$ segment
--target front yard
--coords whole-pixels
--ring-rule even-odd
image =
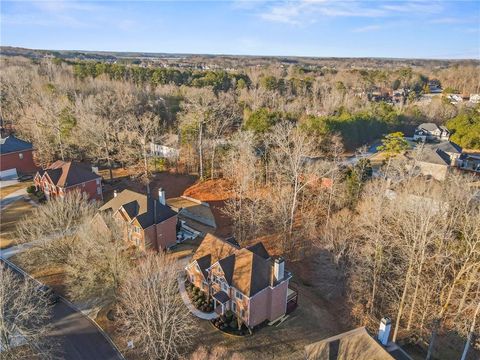
[[[1,212],[0,231],[0,249],[4,249],[9,247],[15,244],[15,235],[16,225],[19,220],[20,219],[30,214],[33,208],[33,206],[28,202],[21,199],[11,204],[5,209]]]
[[[232,336],[216,329],[210,322],[205,320],[194,319],[199,329],[192,338],[193,344],[191,354],[192,358],[203,345],[209,345],[213,347],[223,348],[227,353],[224,358],[236,357],[240,359],[300,359],[304,357],[304,347],[311,343],[337,334],[348,329],[343,328],[336,315],[328,312],[329,305],[321,299],[313,295],[307,287],[296,284],[300,291],[298,308],[290,314],[284,322],[278,326],[265,326],[254,331],[252,336]]]

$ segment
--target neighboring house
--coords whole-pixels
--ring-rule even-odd
[[[470,103],[475,104],[479,104],[480,102],[480,94],[470,94],[469,101]]]
[[[14,135],[10,135],[0,139],[0,178],[16,178],[20,174],[34,173],[37,169],[33,160],[33,147],[31,143],[18,139]]]
[[[477,154],[473,153],[464,153],[460,155],[460,157],[457,162],[459,168],[465,170],[471,171],[478,172],[480,173],[480,153]]]
[[[426,176],[430,176],[437,180],[442,181],[446,179],[449,169],[449,165],[450,163],[448,159],[444,157],[438,152],[436,150],[426,146],[421,151],[417,160],[416,164],[422,175]]]
[[[177,159],[179,156],[179,150],[172,147],[167,146],[150,142],[150,155],[156,157],[171,159]]]
[[[292,276],[284,267],[284,261],[281,257],[271,258],[261,242],[245,248],[241,248],[235,244],[216,237],[211,234],[207,234],[195,253],[192,261],[186,268],[187,278],[209,296],[213,297],[215,312],[223,314],[230,309],[247,327],[252,328],[266,321],[273,321],[279,319],[296,306],[297,293],[289,288],[289,282]]]
[[[381,340],[381,329],[379,332],[379,337],[376,339],[371,336],[364,327],[361,327],[305,346],[306,360],[399,360],[411,360],[411,357],[406,353],[397,345],[391,342],[387,344],[383,345]],[[388,333],[387,335],[387,343],[388,341]]]
[[[439,155],[447,161],[450,166],[457,166],[457,163],[462,153],[462,148],[458,145],[449,141],[440,142],[440,143],[424,145],[429,146],[432,150],[436,151]]]
[[[450,133],[447,128],[443,126],[439,126],[434,123],[423,123],[416,128],[413,138],[414,141],[420,140],[425,142],[435,140],[449,140]]]
[[[169,159],[174,160],[179,157],[179,152],[178,147],[179,139],[178,135],[170,134],[152,140],[149,145],[150,149],[150,156]]]
[[[141,251],[152,250],[160,251],[165,250],[176,244],[177,214],[170,207],[165,204],[165,192],[160,188],[158,199],[154,199],[151,195],[147,195],[128,190],[124,190],[117,194],[115,193],[114,198],[109,201],[100,207],[99,211],[112,211],[115,218],[119,220],[124,224],[125,238],[127,242],[138,247]]]
[[[171,208],[173,210],[178,213],[178,218],[180,223],[181,229],[178,235],[180,241],[190,238],[194,238],[198,236],[204,236],[208,233],[216,231],[216,224],[214,216],[209,205],[209,204],[193,198],[185,196],[167,199],[167,203]]]
[[[60,160],[53,163],[46,168],[37,172],[34,178],[34,183],[37,189],[43,191],[47,198],[60,197],[64,197],[66,193],[76,190],[79,190],[87,195],[90,200],[103,200],[102,186],[101,181],[101,176],[92,171],[92,168],[85,164],[74,162],[65,162]]]

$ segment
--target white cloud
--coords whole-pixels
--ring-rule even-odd
[[[382,2],[351,0],[301,0],[297,1],[289,1],[275,2],[274,4],[266,5],[262,2],[257,8],[260,18],[268,21],[286,23],[295,25],[318,21],[322,17],[326,18],[330,17],[375,18],[383,17],[402,16],[406,13],[414,15],[430,15],[440,13],[443,9],[443,5],[437,1],[429,1],[413,0],[402,2]],[[258,3],[251,1],[248,6]]]
[[[376,31],[381,29],[382,27],[379,25],[368,25],[370,26],[366,26],[354,29],[353,32],[361,33],[364,32]]]

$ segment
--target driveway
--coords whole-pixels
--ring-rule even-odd
[[[20,189],[8,195],[2,199],[0,199],[0,211],[3,210],[9,205],[14,202],[21,199],[26,195],[27,195],[26,189]]]

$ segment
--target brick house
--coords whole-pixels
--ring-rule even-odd
[[[134,245],[142,251],[150,250],[150,249],[158,251],[166,249],[176,244],[177,234],[177,213],[165,204],[165,195],[164,191],[159,189],[159,199],[154,199],[152,196],[139,193],[129,190],[124,190],[119,193],[115,193],[114,198],[103,205],[99,210],[100,212],[107,211],[112,211],[114,217],[124,224],[125,238],[127,243]]]
[[[216,237],[211,234],[207,234],[194,255],[191,263],[185,268],[189,281],[213,298],[215,311],[222,315],[229,309],[251,329],[265,321],[274,321],[286,314],[289,308],[288,304],[296,301],[297,293],[289,288],[289,282],[292,276],[284,267],[284,260],[279,257],[272,259],[261,242],[245,248],[241,248],[236,245]]]
[[[93,172],[91,168],[85,164],[73,162],[66,162],[58,160],[46,168],[37,172],[34,178],[34,184],[36,188],[42,190],[45,194],[47,199],[59,196],[64,197],[66,193],[77,190],[79,190],[87,195],[90,200],[103,200],[102,186],[101,181],[101,176]]]
[[[33,155],[33,147],[31,143],[18,139],[14,135],[10,135],[0,139],[0,178],[14,178],[18,176],[18,174],[27,174],[36,172],[38,167],[34,164]]]

